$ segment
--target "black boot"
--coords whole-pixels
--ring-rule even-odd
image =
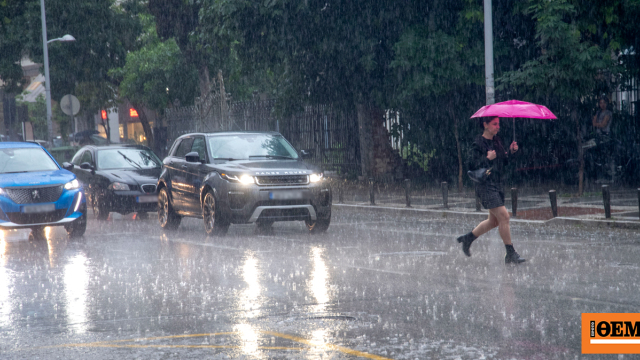
[[[505,264],[507,264],[511,263],[518,264],[526,261],[526,259],[522,258],[515,250],[513,246],[514,245],[505,245],[506,249]]]
[[[470,232],[466,234],[457,238],[457,242],[462,243],[462,249],[464,253],[467,257],[471,256],[470,252],[470,248],[471,244],[477,237],[472,234],[474,233]]]

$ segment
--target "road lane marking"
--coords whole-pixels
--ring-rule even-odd
[[[227,335],[238,335],[238,332],[221,332],[216,333],[188,334],[156,337],[128,339],[111,341],[84,343],[77,343],[38,347],[37,349],[68,347],[66,348],[79,347],[110,348],[183,348],[235,349],[242,349],[243,345],[179,345],[157,344],[125,344],[131,342],[153,341],[155,340],[218,336]],[[356,350],[341,346],[327,343],[321,343],[296,336],[287,334],[269,331],[258,331],[262,334],[289,340],[315,348],[327,349],[341,352],[345,354],[363,358],[378,360],[392,360],[388,358]],[[264,350],[303,351],[308,351],[310,348],[302,347],[272,346],[260,346],[256,349]]]
[[[286,334],[269,331],[260,331],[265,334],[278,337],[290,340],[307,345],[315,347],[325,348],[338,351],[342,353],[359,357],[377,360],[390,360],[392,359],[380,356],[359,351],[337,345],[325,343],[320,343],[295,336]]]

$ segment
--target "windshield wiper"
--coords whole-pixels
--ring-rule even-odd
[[[250,158],[257,157],[264,157],[274,159],[294,159],[290,156],[276,155],[252,155],[248,157]]]
[[[124,159],[128,161],[139,169],[143,168],[138,163],[133,160],[129,158],[124,154],[120,151],[117,151]]]
[[[219,158],[213,158],[213,160],[225,160],[230,161],[239,160],[241,159],[231,158],[217,157]]]
[[[26,173],[30,171],[14,171],[12,172],[5,172],[2,174],[9,174],[22,173]]]

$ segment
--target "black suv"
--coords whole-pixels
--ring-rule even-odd
[[[168,229],[178,228],[182,216],[203,217],[207,234],[225,234],[231,223],[255,223],[262,229],[268,228],[276,221],[303,220],[311,233],[325,232],[330,225],[332,195],[330,186],[320,169],[301,160],[306,153],[299,154],[283,136],[276,132],[220,132],[206,134],[198,133],[183,135],[175,141],[163,163],[162,171],[158,183],[158,216],[161,227]]]

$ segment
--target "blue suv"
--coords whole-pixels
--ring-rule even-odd
[[[9,229],[31,228],[33,237],[44,238],[44,229],[48,226],[64,226],[70,237],[78,237],[83,235],[86,229],[86,214],[87,208],[83,188],[73,173],[68,170],[73,165],[65,163],[62,168],[45,149],[36,143],[20,142],[1,142],[0,147],[0,230]]]

